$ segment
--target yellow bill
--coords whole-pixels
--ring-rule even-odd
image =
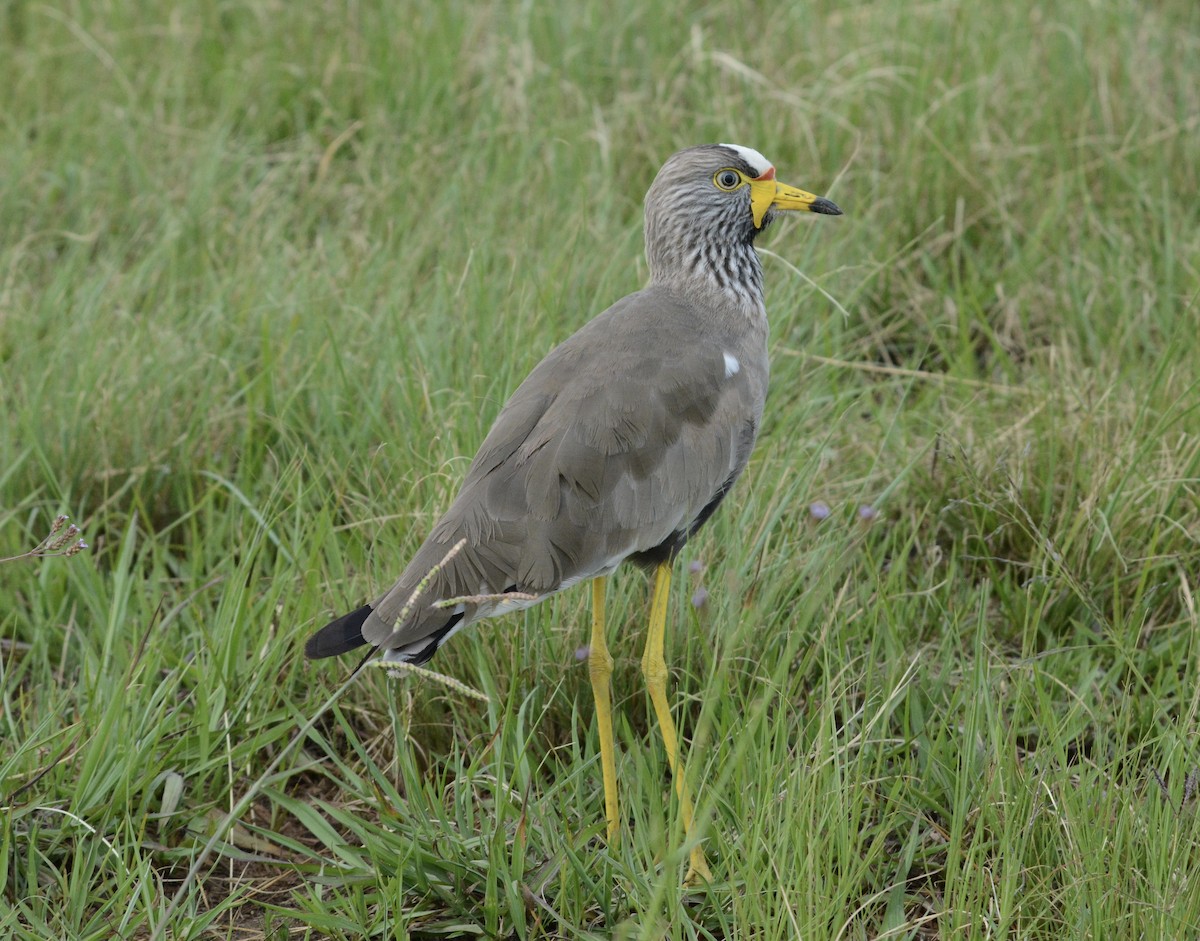
[[[761,177],[750,181],[752,214],[755,227],[760,228],[769,209],[786,210],[798,210],[830,215],[839,215],[843,213],[836,204],[827,199],[797,188],[775,181],[773,168]]]

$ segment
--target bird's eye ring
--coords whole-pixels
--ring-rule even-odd
[[[742,183],[742,176],[734,170],[726,168],[718,171],[714,177],[714,183],[719,188],[728,191],[735,189]]]

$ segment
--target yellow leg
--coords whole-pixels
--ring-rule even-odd
[[[663,562],[656,570],[653,590],[648,638],[642,662],[642,669],[660,729],[680,804],[680,811],[686,835],[693,838],[693,818],[692,805],[679,752],[678,738],[666,696],[667,669],[664,656],[665,627],[668,608],[671,573],[669,564]],[[697,877],[711,883],[711,875],[702,849],[698,843],[691,850],[690,865],[684,882],[690,885]]]
[[[593,580],[592,629],[589,657],[589,670],[595,704],[595,709],[600,745],[607,825],[607,835],[610,843],[615,843],[618,831],[619,818],[611,703],[610,684],[613,662],[607,647],[605,632],[605,599],[606,577],[598,577]]]

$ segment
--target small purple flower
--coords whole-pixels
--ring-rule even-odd
[[[809,508],[810,516],[815,520],[819,521],[827,519],[831,514],[831,510],[828,504],[823,501],[815,501],[810,504]]]
[[[590,646],[585,645],[577,648],[574,653],[575,657],[577,661],[585,661],[590,655]]]
[[[699,560],[694,560],[689,563],[688,569],[691,574],[700,574],[704,569],[704,564]]]
[[[859,519],[864,521],[869,522],[877,518],[878,512],[871,504],[861,504],[858,509],[858,515]]]
[[[694,608],[699,609],[703,607],[707,602],[709,595],[708,589],[700,587],[692,594],[691,603]]]

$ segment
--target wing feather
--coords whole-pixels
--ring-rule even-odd
[[[516,588],[539,595],[555,592],[565,583],[595,575],[626,555],[646,553],[689,529],[744,466],[755,429],[765,393],[765,375],[756,386],[748,369],[727,377],[723,348],[688,305],[656,288],[626,297],[548,354],[505,404],[472,463],[460,493],[398,581],[375,605],[362,630],[365,640],[392,648],[409,647],[446,629],[447,611],[430,606],[433,600]],[[454,560],[434,575],[414,614],[400,625],[395,621],[417,584],[460,537],[468,541]],[[464,616],[469,623],[476,610],[468,604]]]

